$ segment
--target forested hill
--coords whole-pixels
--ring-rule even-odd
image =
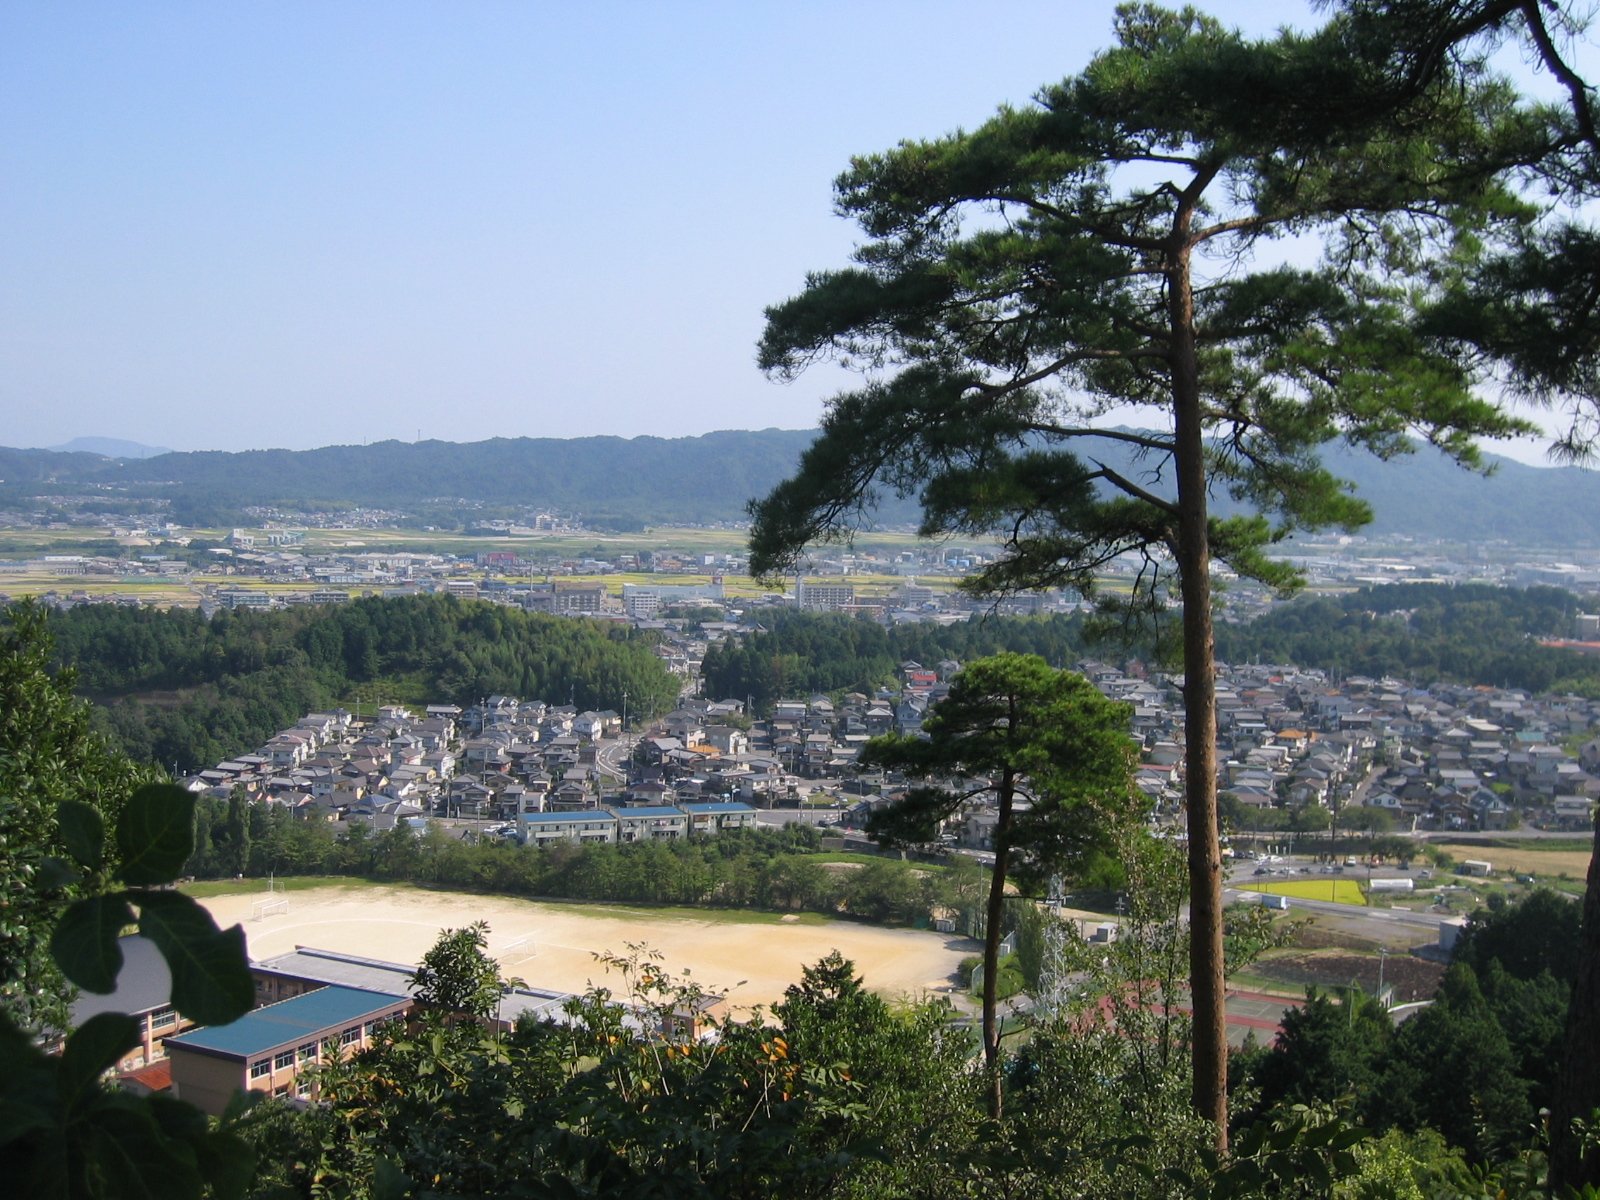
[[[76,669],[78,690],[98,701],[105,730],[136,760],[193,770],[253,749],[309,712],[355,703],[472,703],[489,694],[502,693],[588,708],[620,709],[626,692],[630,711],[649,716],[673,705],[679,684],[653,652],[653,635],[473,601],[434,596],[386,600],[371,597],[336,607],[305,607],[275,612],[219,612],[208,621],[196,611],[83,606],[50,618],[59,661]]]
[[[1546,587],[1518,589],[1473,585],[1402,584],[1363,589],[1339,596],[1304,596],[1246,624],[1219,623],[1216,628],[1217,658],[1234,663],[1256,661],[1318,667],[1343,675],[1394,676],[1425,685],[1439,680],[1515,688],[1535,692],[1574,692],[1587,696],[1600,695],[1600,658],[1540,645],[1539,638],[1571,638],[1582,601],[1569,591]]]
[[[269,612],[220,612],[208,622],[197,611],[84,606],[51,617],[59,661],[76,669],[78,690],[98,701],[103,727],[136,759],[193,769],[253,749],[305,713],[343,703],[471,701],[495,692],[618,710],[625,690],[630,711],[643,717],[673,704],[678,684],[652,652],[650,635],[447,597],[418,597]],[[1295,663],[1345,674],[1395,675],[1423,684],[1441,680],[1600,696],[1600,658],[1544,647],[1537,638],[1569,636],[1580,601],[1570,593],[1552,588],[1445,587],[1419,584],[1366,589],[1338,597],[1307,596],[1244,625],[1218,624],[1217,648],[1222,661]],[[777,698],[873,690],[895,681],[908,658],[930,665],[1009,650],[1040,655],[1053,664],[1068,665],[1087,655],[1118,657],[1129,651],[1087,638],[1082,615],[1035,618],[980,618],[953,626],[917,624],[887,628],[837,614],[765,613],[762,631],[710,649],[702,662],[705,694],[752,700],[760,714]]]
[[[386,441],[363,446],[335,446],[315,450],[173,453],[135,460],[42,451],[0,449],[0,505],[71,485],[125,487],[133,496],[170,498],[179,523],[202,525],[233,523],[244,506],[278,506],[301,511],[362,506],[438,515],[459,507],[459,499],[502,511],[533,507],[575,513],[600,524],[698,523],[741,519],[747,499],[763,493],[791,471],[814,432],[771,430],[756,432],[722,432],[684,439],[596,437],[574,439],[498,438],[471,443]]]
[[[500,438],[470,443],[392,441],[300,451],[166,453],[144,459],[0,448],[0,507],[25,506],[28,498],[90,490],[103,499],[106,487],[135,499],[167,498],[179,523],[204,526],[235,523],[245,506],[268,505],[303,510],[360,506],[399,509],[440,524],[463,500],[501,512],[536,506],[580,515],[595,524],[640,527],[650,524],[739,520],[746,504],[789,474],[815,432],[770,429],[757,432],[728,431],[681,439],[596,437],[575,439]],[[1468,542],[1496,539],[1544,545],[1600,544],[1600,473],[1573,468],[1534,468],[1491,456],[1495,471],[1487,477],[1458,469],[1430,448],[1388,463],[1339,448],[1328,451],[1327,461],[1376,511],[1371,531]],[[1082,450],[1161,491],[1162,486],[1116,442],[1094,442]],[[910,524],[916,515],[912,505],[891,501],[878,514],[883,524]]]
[[[1238,664],[1256,661],[1325,669],[1342,675],[1398,676],[1422,685],[1443,681],[1600,696],[1600,658],[1540,645],[1539,637],[1569,637],[1582,602],[1574,594],[1555,588],[1518,589],[1412,584],[1371,588],[1335,597],[1306,595],[1247,624],[1216,625],[1218,660]],[[884,628],[842,616],[794,612],[763,617],[764,631],[709,650],[701,664],[706,694],[752,699],[759,713],[774,699],[815,693],[866,692],[897,677],[899,664],[909,658],[930,666],[945,658],[962,661],[1003,650],[1038,654],[1053,664],[1068,665],[1087,655],[1116,659],[1130,649],[1092,640],[1081,615],[1034,618],[982,618],[947,627],[921,623]]]

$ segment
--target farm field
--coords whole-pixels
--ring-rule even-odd
[[[403,885],[301,887],[274,894],[289,910],[253,919],[265,888],[199,899],[221,925],[243,924],[252,959],[274,956],[302,945],[415,964],[443,930],[485,920],[490,924],[489,949],[506,975],[522,978],[532,986],[576,993],[592,983],[614,985],[595,953],[625,953],[630,944],[643,943],[663,955],[663,965],[675,973],[688,968],[696,982],[712,990],[727,990],[736,1009],[776,1003],[802,970],[836,949],[853,961],[869,988],[890,997],[919,997],[937,992],[953,996],[960,959],[978,952],[977,942],[949,935],[778,915],[621,906],[577,905],[425,890]]]
[[[1251,883],[1247,890],[1265,894],[1281,895],[1293,898],[1334,902],[1364,907],[1367,903],[1365,895],[1357,881],[1350,879],[1334,879],[1320,878],[1281,882]]]
[[[1530,842],[1516,847],[1493,846],[1465,843],[1439,843],[1436,848],[1450,855],[1458,862],[1470,859],[1490,862],[1496,874],[1511,872],[1551,876],[1565,874],[1580,881],[1587,875],[1591,854],[1586,850],[1545,850]]]

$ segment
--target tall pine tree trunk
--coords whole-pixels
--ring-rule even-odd
[[[1550,1116],[1550,1185],[1553,1192],[1600,1184],[1600,1154],[1591,1149],[1586,1155],[1571,1127],[1574,1117],[1591,1123],[1596,1109],[1600,1107],[1600,813],[1596,818],[1594,847],[1588,872],[1581,924],[1581,944],[1577,978],[1568,1011],[1564,1051]]]
[[[991,1118],[998,1120],[1003,1113],[1003,1091],[1000,1068],[1000,1035],[997,1007],[998,962],[1009,851],[1009,835],[1016,781],[1013,772],[1008,769],[1003,772],[998,791],[998,813],[994,835],[995,857],[987,903],[987,919],[983,960],[982,1026],[989,1111]]]
[[[1217,1148],[1226,1151],[1228,1137],[1227,1044],[1222,916],[1222,866],[1217,822],[1215,674],[1211,602],[1206,463],[1195,333],[1189,238],[1193,204],[1210,178],[1202,175],[1193,183],[1175,215],[1168,281],[1175,458],[1179,514],[1175,549],[1183,606],[1186,795],[1190,905],[1190,976],[1193,1017],[1193,1107],[1214,1125]]]

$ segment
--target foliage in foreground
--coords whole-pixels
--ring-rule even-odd
[[[23,602],[0,614],[0,1004],[14,1023],[30,1031],[65,1029],[69,988],[48,952],[50,932],[70,901],[105,887],[117,862],[117,847],[101,845],[93,863],[75,871],[64,868],[75,827],[58,816],[60,804],[71,799],[81,822],[113,822],[134,789],[154,776],[112,751],[92,732],[90,705],[73,697],[74,675],[50,670],[52,645],[43,611]]]
[[[139,1043],[138,1023],[120,1012],[98,1014],[70,1033],[58,1055],[49,1054],[16,1020],[10,1007],[0,1013],[0,1176],[20,1194],[41,1200],[72,1197],[234,1197],[244,1193],[254,1172],[251,1156],[233,1128],[237,1111],[215,1124],[189,1105],[161,1094],[145,1098],[103,1086],[100,1078]],[[192,797],[172,786],[149,785],[134,793],[119,814],[110,839],[95,809],[78,801],[63,804],[58,818],[72,863],[53,861],[53,868],[62,873],[100,872],[113,845],[121,888],[77,900],[66,909],[49,942],[54,961],[72,982],[94,992],[111,993],[123,961],[117,938],[133,922],[159,948],[172,978],[172,1007],[197,1022],[223,1024],[242,1016],[253,1005],[254,988],[246,963],[242,928],[219,931],[208,913],[188,897],[167,888],[192,850]]]

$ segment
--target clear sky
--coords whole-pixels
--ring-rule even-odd
[[[184,449],[300,448],[392,438],[473,441],[495,436],[692,435],[718,429],[813,426],[838,377],[821,372],[789,386],[766,381],[753,366],[763,307],[798,291],[807,271],[843,264],[855,231],[831,212],[831,181],[853,155],[969,126],[1079,68],[1108,40],[1113,4],[1099,0],[909,0],[489,2],[206,3],[7,0],[0,20],[0,445],[45,446],[92,434]],[[1201,4],[1253,32],[1311,20],[1299,2]]]

